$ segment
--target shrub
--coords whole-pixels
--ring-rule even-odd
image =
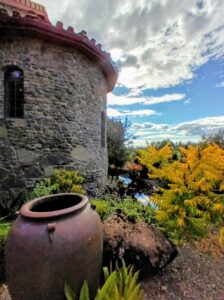
[[[166,181],[166,185],[160,188],[160,192],[154,195],[151,199],[159,208],[155,211],[155,217],[159,223],[176,244],[177,243],[207,235],[209,226],[213,224],[221,224],[224,220],[224,196],[223,198],[224,184],[223,176],[224,174],[224,150],[215,144],[212,144],[202,149],[197,146],[190,146],[186,148],[179,147],[179,154],[174,161],[172,153],[173,148],[168,145],[159,150],[152,146],[145,150],[139,150],[138,155],[139,161],[148,168],[150,178],[155,178],[161,181]]]
[[[115,271],[111,271],[106,267],[103,268],[104,273],[105,281],[101,288],[98,291],[96,296],[94,300],[142,300],[143,298],[143,292],[141,288],[140,284],[137,283],[138,273],[133,271],[133,267],[127,267],[123,259],[121,268],[116,267]],[[84,281],[79,297],[79,300],[89,300],[90,298],[88,289],[88,285],[86,281]],[[67,300],[72,300],[77,299],[69,286],[65,283],[65,293]]]
[[[53,185],[48,181],[50,180],[45,179],[45,180],[40,182],[36,184],[33,190],[29,195],[29,198],[32,199],[41,197],[56,193],[58,189],[57,186]]]
[[[134,200],[131,198],[127,198],[122,201],[116,204],[115,206],[115,210],[118,210],[125,214],[130,220],[137,221],[143,221],[149,224],[155,223],[154,222],[154,210],[149,206],[145,206],[135,200]]]
[[[84,183],[84,179],[83,177],[79,175],[78,171],[71,171],[64,169],[57,169],[59,170],[55,170],[55,171],[51,179],[50,178],[51,184],[52,184],[58,187],[58,192],[69,192],[76,193],[74,192],[81,193],[85,193],[85,192],[82,187],[83,181]]]
[[[79,175],[78,171],[72,171],[64,169],[59,169],[55,170],[52,176],[48,178],[45,178],[44,181],[37,183],[35,187],[31,193],[30,192],[29,199],[31,199],[36,198],[49,195],[49,194],[62,193],[68,192],[69,193],[76,193],[85,194],[85,192],[82,186],[84,179],[83,177]]]
[[[100,218],[102,221],[106,219],[109,215],[113,213],[114,210],[112,202],[110,202],[106,200],[95,199],[90,202],[96,207],[97,214],[98,213],[100,217]]]
[[[149,206],[144,206],[131,198],[126,198],[121,201],[119,201],[108,199],[94,199],[91,203],[96,206],[96,210],[100,216],[100,217],[102,221],[106,219],[107,217],[116,212],[124,213],[131,221],[143,221],[149,224],[155,223],[154,216],[154,210]]]
[[[11,224],[9,223],[3,223],[5,224],[0,223],[0,282],[5,282],[5,278],[4,261],[4,250],[7,237]]]

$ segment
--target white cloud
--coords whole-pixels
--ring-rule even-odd
[[[214,133],[221,129],[224,129],[224,116],[218,116],[214,117],[210,117],[194,120],[190,122],[185,122],[174,125],[172,124],[163,124],[147,123],[141,124],[137,123],[132,125],[130,129],[132,133],[136,134],[137,138],[135,142],[136,145],[142,145],[148,141],[149,142],[156,141],[160,141],[164,139],[169,139],[175,142],[181,141],[186,142],[191,141],[196,142],[201,139],[202,135],[206,134],[206,135]]]
[[[148,116],[161,114],[153,110],[138,110],[136,111],[127,111],[125,112],[126,116]]]
[[[209,134],[214,132],[220,129],[224,129],[224,116],[219,116],[217,117],[209,117],[201,119],[194,120],[189,122],[184,122],[179,124],[175,126],[170,127],[169,131],[176,131],[181,132],[188,135],[198,135],[202,136],[204,134]]]
[[[198,5],[198,0],[171,0],[155,1],[143,0],[139,1],[133,0],[81,0],[77,1],[69,0],[64,0],[62,5],[60,0],[37,0],[46,6],[51,19],[63,21],[67,25],[75,25],[75,31],[78,32],[82,29],[87,30],[90,37],[95,37],[97,41],[102,43],[106,50],[111,50],[114,59],[119,60],[120,70],[119,83],[129,88],[153,88],[173,86],[193,78],[195,69],[205,63],[212,58],[219,58],[224,56],[224,23],[223,18],[224,0],[202,0],[203,5]]]
[[[118,110],[110,108],[108,108],[107,111],[107,115],[110,117],[124,117],[129,116],[136,117],[156,115],[160,113],[155,112],[157,111],[151,110],[140,110],[134,111],[122,110]]]
[[[149,130],[147,129],[154,130],[165,130],[170,128],[170,125],[166,124],[158,124],[147,122],[146,123],[138,124],[139,123],[134,123],[131,128],[134,130]]]
[[[152,136],[145,139],[138,138],[133,140],[132,146],[137,147],[144,147],[153,142],[155,142],[165,140],[170,140],[175,143],[177,143],[181,142],[187,144],[185,143],[192,142],[198,142],[200,139],[200,137],[190,136],[192,137],[187,136],[187,137],[175,135],[160,135],[156,136]]]
[[[141,103],[145,105],[150,105],[168,102],[179,101],[184,99],[185,98],[185,94],[167,94],[159,97],[145,96],[133,97],[140,91],[134,91],[136,92],[131,91],[129,94],[125,95],[117,96],[112,93],[108,94],[108,105],[110,106],[115,105],[119,106],[126,105],[130,105],[134,104]]]
[[[123,113],[115,109],[109,108],[107,110],[107,115],[110,117],[122,117],[125,115]]]
[[[191,104],[191,99],[188,99],[184,101],[184,105],[188,105]]]
[[[224,80],[223,82],[218,83],[214,86],[218,88],[224,87]]]

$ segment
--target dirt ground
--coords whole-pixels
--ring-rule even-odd
[[[194,248],[189,246],[184,246],[179,249],[179,254],[173,262],[160,273],[146,280],[142,283],[145,293],[145,300],[213,300],[224,300],[224,256],[216,257],[206,254],[202,254]]]
[[[179,249],[179,254],[175,260],[164,270],[158,274],[145,280],[142,284],[145,294],[145,300],[220,300],[224,300],[224,256],[216,258],[210,255],[202,254],[194,248],[189,246],[184,246]],[[10,300],[6,287],[4,285],[0,287],[0,300]]]

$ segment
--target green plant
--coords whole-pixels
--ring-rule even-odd
[[[58,191],[61,192],[72,192],[85,193],[85,192],[82,187],[83,181],[84,183],[84,179],[83,177],[79,175],[78,171],[72,171],[64,169],[58,169],[56,170],[55,170],[53,175],[51,179],[51,184],[57,185],[58,187]]]
[[[142,204],[131,198],[125,198],[123,201],[116,203],[115,208],[115,210],[121,211],[123,213],[131,220],[136,221],[143,221],[149,224],[150,224],[154,223],[154,210],[149,206],[143,206]]]
[[[0,282],[4,282],[5,280],[4,260],[4,249],[5,245],[9,230],[11,226],[11,223],[0,223]]]
[[[114,199],[96,199],[92,200],[91,204],[95,205],[97,213],[99,214],[102,221],[104,220],[109,216],[116,212],[124,213],[131,221],[143,221],[149,224],[155,223],[154,218],[154,210],[149,206],[144,206],[131,198],[127,197],[121,201],[118,201],[113,198]]]
[[[114,119],[107,119],[107,139],[108,157],[109,165],[113,165],[117,168],[123,166],[128,159],[130,152],[130,151],[126,145],[131,144],[134,138],[135,138],[132,134],[128,134],[128,130],[131,124],[130,123],[127,118],[123,121],[122,120],[117,118],[112,118]]]
[[[105,281],[101,288],[98,291],[94,299],[95,300],[143,300],[143,292],[141,288],[140,284],[137,283],[138,276],[138,272],[134,272],[132,266],[127,267],[123,259],[121,268],[116,267],[114,271],[110,270],[106,267],[103,268],[104,275]],[[82,300],[89,300],[90,298],[88,289],[88,285],[86,281],[84,281],[79,297],[79,298],[75,297],[74,293],[70,287],[65,283],[65,293],[67,300],[73,300],[77,299]]]
[[[54,184],[51,184],[46,178],[45,181],[42,181],[36,184],[33,190],[29,195],[29,198],[32,199],[41,197],[49,195],[54,193],[57,192],[58,188],[59,187]]]
[[[78,171],[72,171],[64,169],[58,169],[56,170],[55,170],[52,176],[44,179],[45,180],[38,183],[37,183],[33,190],[29,195],[29,199],[31,199],[49,195],[49,194],[62,193],[68,192],[69,193],[76,193],[85,194],[85,192],[82,186],[84,179],[83,177],[79,175]]]
[[[114,210],[112,202],[106,201],[108,200],[95,199],[90,202],[96,207],[96,210],[100,217],[102,221],[106,219],[108,216],[112,214]]]

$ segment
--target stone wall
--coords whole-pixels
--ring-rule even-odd
[[[36,181],[45,176],[49,176],[55,167],[66,167],[72,169],[78,169],[86,179],[86,186],[89,192],[97,192],[105,185],[107,173],[107,155],[106,144],[103,148],[101,129],[106,127],[101,125],[101,112],[106,110],[106,83],[99,66],[93,63],[80,53],[72,49],[49,44],[40,40],[20,37],[15,40],[1,40],[0,47],[0,194],[1,202],[19,198],[24,189],[33,187]],[[7,67],[12,65],[22,68],[24,75],[24,118],[4,118],[4,73]]]

